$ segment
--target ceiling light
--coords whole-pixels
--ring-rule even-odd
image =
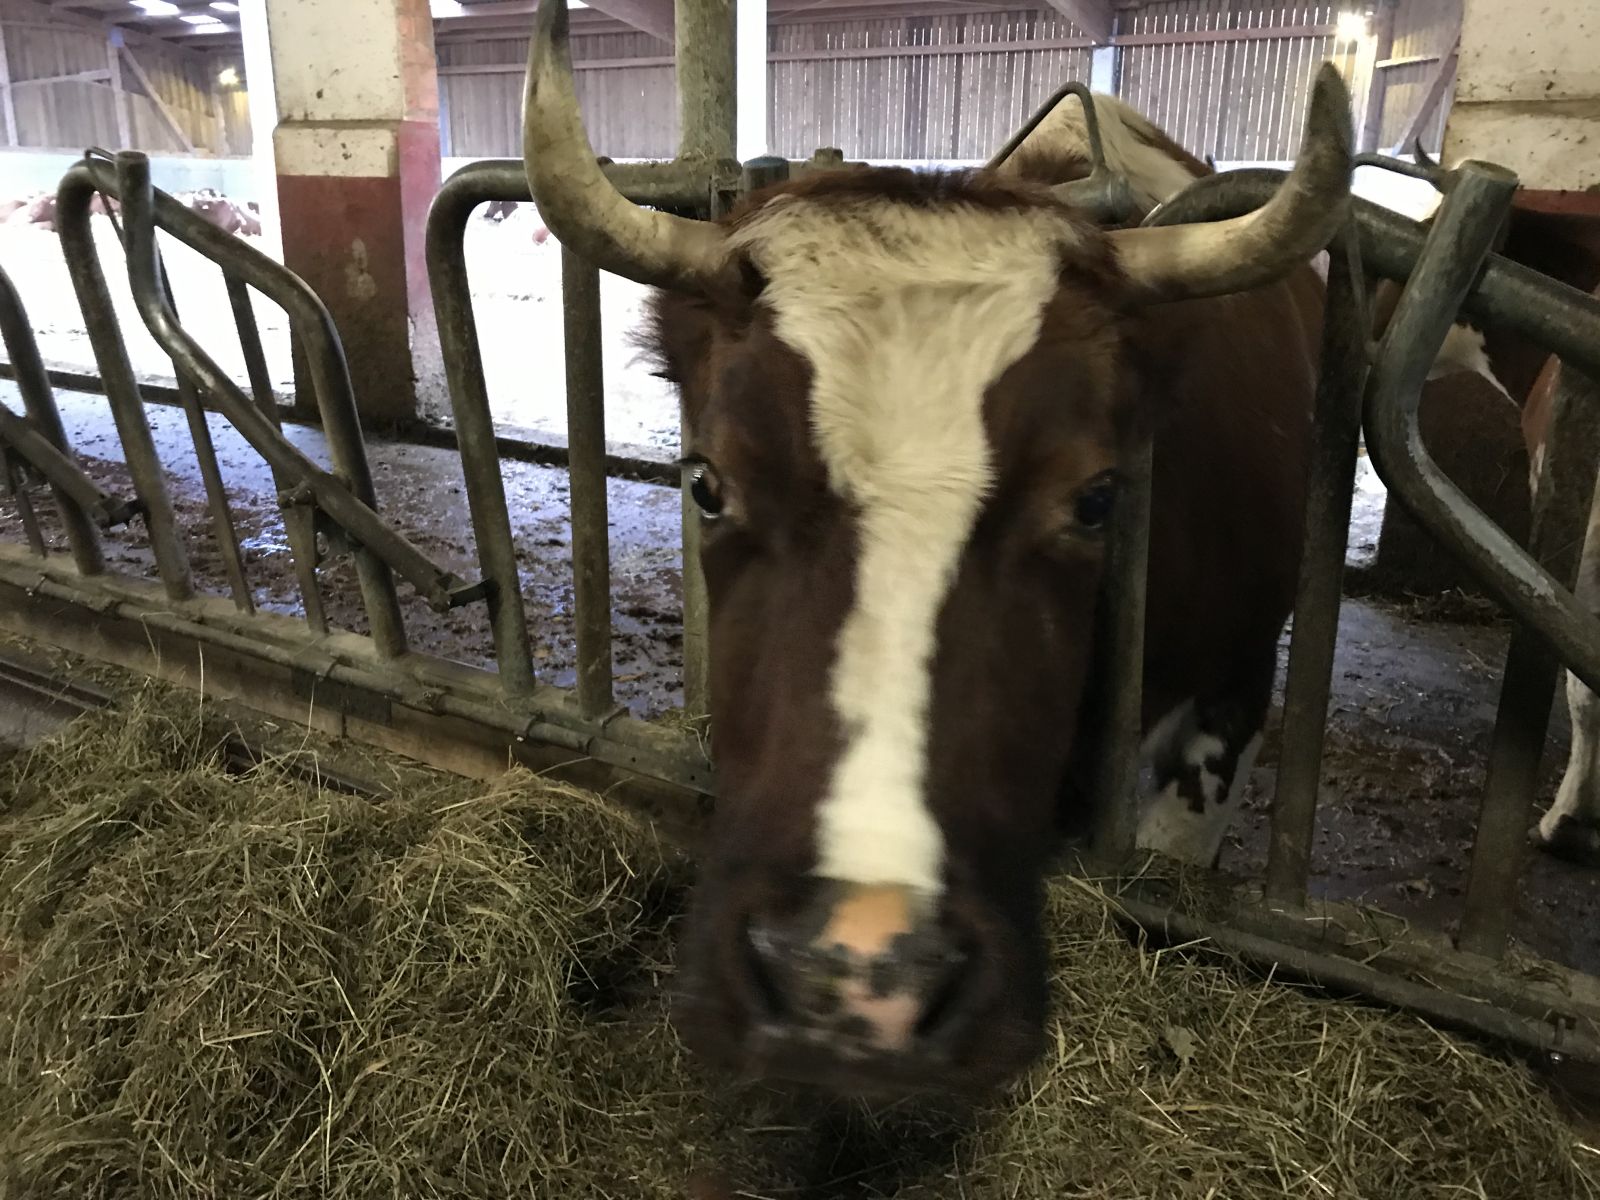
[[[1347,42],[1360,40],[1368,34],[1368,15],[1364,12],[1348,11],[1338,14],[1336,26],[1336,36],[1339,41]]]
[[[240,76],[237,68],[231,65],[223,68],[218,75],[218,81],[221,86],[228,87],[237,86],[240,82]]]
[[[149,16],[168,16],[177,15],[180,11],[177,5],[169,0],[130,0],[133,6],[142,10]]]
[[[227,13],[235,13],[239,11],[239,6],[231,0],[214,0],[209,6],[214,10]]]
[[[185,15],[179,18],[183,21],[199,28],[206,28],[223,25],[220,19],[209,15],[200,14],[198,15]]]

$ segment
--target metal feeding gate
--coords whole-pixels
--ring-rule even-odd
[[[1571,591],[1594,475],[1596,410],[1583,375],[1600,379],[1600,302],[1488,252],[1518,185],[1504,170],[1470,162],[1434,176],[1445,197],[1429,228],[1359,200],[1332,249],[1304,555],[1294,622],[1268,868],[1263,882],[1178,885],[1132,873],[1149,498],[1149,447],[1133,456],[1113,535],[1102,633],[1113,649],[1090,861],[1113,876],[1118,900],[1136,922],[1181,938],[1205,938],[1284,972],[1394,1004],[1540,1052],[1600,1067],[1600,980],[1505,953],[1559,660],[1600,688],[1600,621],[1580,608]],[[138,499],[109,497],[74,464],[21,303],[7,280],[0,288],[0,325],[27,407],[26,420],[0,406],[0,443],[29,546],[0,548],[0,608],[9,627],[100,658],[201,683],[266,711],[451,767],[483,770],[546,746],[704,795],[714,791],[709,760],[697,735],[631,718],[614,703],[598,271],[563,250],[577,671],[571,691],[537,681],[462,248],[469,216],[481,202],[530,199],[522,162],[477,162],[447,180],[428,219],[427,257],[482,578],[467,582],[438,567],[380,517],[338,334],[317,297],[290,272],[152,188],[144,155],[86,156],[60,185],[61,236]],[[1313,902],[1307,888],[1353,482],[1361,434],[1381,478],[1430,534],[1455,552],[1515,617],[1459,939],[1421,932],[1374,910]],[[1421,387],[1447,330],[1460,314],[1525,335],[1569,364],[1540,479],[1530,553],[1495,526],[1431,462],[1417,430]],[[708,4],[680,0],[677,37],[685,151],[672,163],[605,164],[606,175],[632,201],[700,217],[718,216],[745,190],[841,159],[833,150],[806,162],[732,162],[732,33]],[[182,539],[89,227],[95,193],[120,199],[127,272],[141,318],[175,365],[232,598],[195,596]],[[305,622],[255,612],[205,414],[221,413],[272,468],[304,604]],[[157,250],[158,228],[222,268],[247,365],[249,393],[226,376],[181,325]],[[327,472],[283,438],[251,305],[252,290],[284,308],[309,373],[334,466]],[[395,575],[438,609],[483,604],[498,669],[478,670],[409,651]],[[1241,216],[1267,202],[1285,173],[1244,169],[1200,180],[1149,218],[1158,224]],[[706,601],[696,562],[697,522],[684,498],[684,693],[690,714],[704,712]],[[354,555],[369,634],[330,631],[320,598],[318,570],[332,550]],[[96,531],[137,514],[145,519],[160,586],[107,573]],[[22,463],[52,489],[72,555],[49,557],[27,494]],[[1372,275],[1407,283],[1381,344],[1370,348],[1364,289]],[[1091,198],[1112,205],[1122,190],[1100,167]]]

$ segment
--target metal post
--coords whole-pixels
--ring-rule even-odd
[[[680,158],[733,159],[736,145],[736,0],[677,0],[675,11],[676,78],[679,95],[680,129]]]
[[[1099,627],[1109,646],[1104,674],[1103,710],[1092,791],[1093,822],[1090,849],[1097,864],[1112,870],[1120,869],[1134,853],[1138,820],[1139,750],[1142,734],[1144,643],[1153,456],[1148,435],[1142,435],[1123,463],[1116,511],[1110,532]]]
[[[91,227],[89,206],[97,187],[87,171],[69,170],[58,190],[57,223],[64,254],[136,494],[143,507],[145,524],[157,570],[169,600],[184,600],[193,596],[192,578],[171,498],[143,407],[140,391],[118,326],[116,312],[101,269]]]
[[[0,475],[3,479],[6,489],[16,506],[30,550],[41,558],[46,555],[47,549],[30,499],[26,491],[26,482],[21,464],[4,443],[0,443]]]
[[[9,276],[0,270],[0,339],[5,345],[28,418],[35,430],[64,455],[70,453],[65,431],[42,358],[21,298]],[[97,574],[104,570],[103,556],[95,524],[82,507],[58,487],[52,492],[76,566],[85,575]]]
[[[213,530],[235,605],[244,613],[255,611],[226,489],[206,415],[196,383],[175,358],[173,364],[180,404],[185,413],[208,504]],[[160,285],[175,318],[178,312],[167,271],[157,249],[156,261]]]
[[[1298,583],[1284,703],[1282,740],[1273,810],[1265,894],[1269,903],[1297,908],[1305,904],[1331,678],[1338,631],[1341,593],[1360,430],[1361,394],[1367,372],[1367,330],[1358,289],[1362,283],[1352,234],[1345,234],[1331,246],[1325,320],[1305,514],[1305,542]]]
[[[319,561],[315,531],[315,514],[307,505],[284,505],[279,503],[308,626],[318,634],[327,634],[328,628],[317,576]],[[281,421],[248,285],[231,275],[224,276],[252,394],[258,407],[276,429],[281,429]],[[271,467],[275,491],[281,496],[292,487],[292,479],[275,467]]]
[[[599,717],[613,706],[610,573],[605,460],[604,399],[601,347],[600,277],[598,270],[563,247],[562,274],[569,449],[570,521],[574,573],[578,704],[585,717]]]
[[[532,689],[534,678],[515,547],[506,501],[464,253],[465,228],[484,191],[493,187],[528,195],[525,171],[520,162],[471,164],[447,180],[429,210],[426,235],[427,267],[482,578],[492,585],[486,599],[501,687],[517,694]]]
[[[1515,909],[1517,886],[1526,858],[1526,840],[1560,667],[1543,638],[1520,622],[1513,632],[1507,657],[1467,886],[1460,938],[1462,950],[1496,958],[1504,953]],[[1592,379],[1563,365],[1545,441],[1545,455],[1534,496],[1529,546],[1532,555],[1564,586],[1573,586],[1582,555],[1600,459],[1600,392]]]

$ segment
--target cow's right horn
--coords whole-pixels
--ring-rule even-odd
[[[1135,298],[1147,303],[1209,297],[1248,290],[1277,280],[1321,252],[1348,217],[1352,163],[1349,94],[1336,68],[1327,63],[1321,70],[1312,90],[1302,151],[1276,194],[1262,207],[1246,215],[1218,222],[1112,230],[1110,235]]]
[[[543,221],[562,244],[596,266],[644,284],[689,291],[705,291],[727,271],[729,260],[725,237],[719,226],[638,207],[619,193],[602,172],[587,138],[575,91],[568,38],[567,0],[541,0],[530,46],[524,101],[524,161],[531,192]]]

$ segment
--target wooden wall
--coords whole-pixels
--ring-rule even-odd
[[[0,143],[35,148],[80,150],[92,145],[113,149],[136,147],[159,153],[194,151],[225,154],[249,153],[248,117],[240,124],[237,112],[244,103],[242,89],[224,89],[216,79],[223,62],[165,43],[128,34],[122,52],[113,51],[105,28],[67,14],[56,14],[29,0],[0,0],[0,29],[4,35],[4,64],[17,139],[10,140],[11,121],[0,120]]]
[[[806,157],[819,146],[836,146],[855,159],[981,159],[988,156],[1057,85],[1090,78],[1090,43],[1065,17],[1044,5],[1003,11],[820,20],[806,12],[778,15],[771,25],[769,149],[790,157]],[[1335,25],[1346,0],[1303,0],[1290,4],[1253,0],[1150,0],[1117,12],[1115,67],[1119,93],[1189,148],[1227,162],[1292,158],[1299,141],[1309,82],[1323,60],[1336,62],[1351,88],[1359,132],[1370,96],[1382,103],[1379,146],[1392,146],[1427,88],[1435,66],[1421,56],[1442,54],[1459,22],[1461,0],[1397,0],[1392,63],[1380,70],[1374,56],[1336,38]],[[617,158],[671,157],[676,147],[676,108],[671,61],[663,44],[643,34],[575,35],[573,41],[581,102],[597,152]],[[526,43],[523,39],[451,42],[440,42],[442,120],[447,155],[502,157],[518,153],[518,110]],[[1446,105],[1424,130],[1424,143],[1438,148]]]

